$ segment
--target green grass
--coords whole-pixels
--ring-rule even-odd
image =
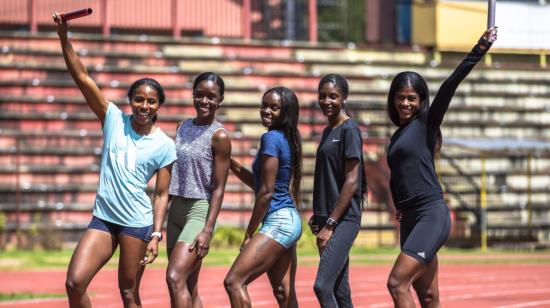
[[[14,271],[28,269],[54,269],[67,267],[73,250],[67,249],[59,251],[32,251],[22,250],[0,251],[0,271]]]
[[[30,299],[34,299],[55,298],[61,298],[65,297],[65,294],[61,294],[39,293],[33,293],[25,292],[15,293],[17,292],[9,293],[1,293],[0,291],[0,302],[3,301],[25,300]]]
[[[491,249],[487,252],[482,252],[477,249],[463,249],[443,248],[439,254],[441,264],[550,264],[550,250],[533,252],[527,251],[511,251],[500,249]],[[53,269],[58,270],[67,268],[73,251],[71,248],[58,251],[46,251],[42,250],[28,251],[17,250],[11,251],[0,251],[0,271],[40,270]],[[217,229],[211,244],[210,252],[203,262],[203,266],[230,266],[237,255],[244,233],[242,229],[221,226]],[[359,237],[349,255],[354,265],[374,265],[378,264],[387,265],[393,264],[399,252],[399,248],[376,248],[368,247],[360,243],[373,242],[368,239],[362,241]],[[315,238],[304,223],[302,237],[298,244],[298,259],[299,265],[317,265],[319,257],[315,243]],[[166,268],[168,262],[164,241],[159,246],[159,255],[153,264],[147,266],[154,268]],[[118,249],[111,261],[107,263],[106,268],[116,268],[118,263]]]
[[[490,250],[484,253],[477,249],[465,250],[444,248],[439,252],[440,264],[550,264],[550,251],[521,252],[501,250]],[[43,270],[51,269],[60,270],[66,269],[73,251],[69,248],[61,251],[0,251],[0,271]],[[392,265],[399,252],[398,248],[381,248],[353,247],[350,257],[354,265]],[[204,266],[230,266],[238,252],[238,247],[212,248],[204,261]],[[300,265],[316,265],[319,257],[315,248],[306,245],[298,248],[298,260]],[[166,268],[168,262],[163,244],[159,253],[160,253],[156,261],[148,267],[154,268]],[[117,268],[118,251],[106,266],[108,268]]]

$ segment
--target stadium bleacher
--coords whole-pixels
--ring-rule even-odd
[[[176,40],[164,37],[148,37],[147,41],[136,40],[132,35],[108,39],[92,34],[80,34],[73,37],[75,48],[107,98],[122,106],[126,105],[126,91],[132,81],[147,76],[157,79],[166,88],[167,100],[159,115],[160,127],[173,137],[176,123],[195,114],[190,100],[192,79],[200,72],[210,70],[218,72],[224,77],[227,87],[219,118],[232,134],[234,154],[249,164],[263,129],[259,123],[258,109],[261,94],[270,87],[282,85],[295,90],[301,102],[301,132],[304,138],[304,209],[311,208],[315,149],[325,122],[316,105],[316,87],[321,75],[332,72],[343,74],[350,82],[349,110],[364,131],[366,156],[382,167],[369,169],[368,177],[380,179],[370,184],[370,206],[366,209],[363,223],[366,229],[393,230],[392,214],[386,210],[383,182],[389,180],[384,158],[387,141],[395,128],[388,120],[385,109],[387,92],[393,75],[403,70],[416,70],[428,80],[432,98],[440,84],[456,65],[456,55],[435,65],[428,50],[405,48],[354,49],[343,46],[295,44],[278,45],[267,42],[209,42],[202,40]],[[81,230],[88,221],[97,186],[102,139],[100,125],[69,76],[56,37],[51,34],[41,36],[0,31],[0,163],[0,207],[12,220],[17,211],[23,227],[30,225],[34,213],[41,213],[61,229]],[[443,126],[443,138],[518,138],[550,141],[550,115],[548,107],[550,96],[550,71],[540,68],[499,65],[498,69],[486,67],[481,63],[459,87]],[[534,219],[543,237],[548,237],[548,220],[550,213],[550,154],[547,150],[532,157],[532,170],[526,171],[524,156],[499,154],[487,158],[489,224],[511,228],[524,222],[527,194],[534,209]],[[481,177],[479,154],[460,151],[444,146],[439,172],[451,206],[458,211],[475,212]],[[253,195],[231,175],[223,205],[226,210],[251,209]],[[234,216],[222,217],[226,223],[236,223]],[[531,178],[530,187],[526,187],[527,177]],[[477,183],[466,187],[463,182]]]

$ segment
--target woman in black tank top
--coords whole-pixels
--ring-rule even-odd
[[[441,86],[430,107],[428,89],[426,83],[420,75],[414,72],[403,72],[394,77],[389,91],[387,104],[389,117],[395,125],[399,127],[392,137],[388,150],[388,162],[391,172],[390,186],[400,222],[401,252],[397,259],[389,276],[387,285],[396,307],[414,307],[414,301],[410,291],[411,284],[414,287],[422,307],[439,307],[438,280],[438,263],[436,253],[446,240],[450,229],[450,218],[448,209],[444,202],[443,195],[435,170],[434,158],[440,147],[442,140],[440,126],[457,87],[484,55],[496,39],[496,27],[486,31],[472,50]]]

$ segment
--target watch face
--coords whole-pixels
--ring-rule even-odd
[[[163,237],[161,232],[153,232],[152,234],[151,232],[151,237],[158,237],[159,241],[162,240]]]

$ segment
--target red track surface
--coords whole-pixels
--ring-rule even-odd
[[[440,293],[443,307],[466,307],[470,308],[487,307],[512,308],[531,307],[550,307],[550,265],[442,265],[440,269]],[[390,266],[353,266],[350,275],[354,303],[356,307],[392,307],[391,299],[386,291],[385,284]],[[26,291],[33,292],[64,293],[64,281],[65,273],[61,271],[42,271],[38,272],[0,272],[0,292],[19,292]],[[207,267],[202,269],[200,280],[200,293],[205,307],[229,307],[228,298],[223,288],[222,281],[229,268],[221,267]],[[169,307],[169,299],[164,278],[164,270],[159,269],[146,270],[142,283],[141,292],[143,307]],[[115,270],[103,270],[95,278],[89,290],[93,295],[93,303],[95,307],[122,307],[119,297]],[[312,289],[316,267],[303,266],[298,269],[296,286],[300,307],[319,307]],[[249,287],[253,307],[277,307],[267,280],[264,275]],[[51,299],[0,303],[0,307],[68,307],[66,299]]]

